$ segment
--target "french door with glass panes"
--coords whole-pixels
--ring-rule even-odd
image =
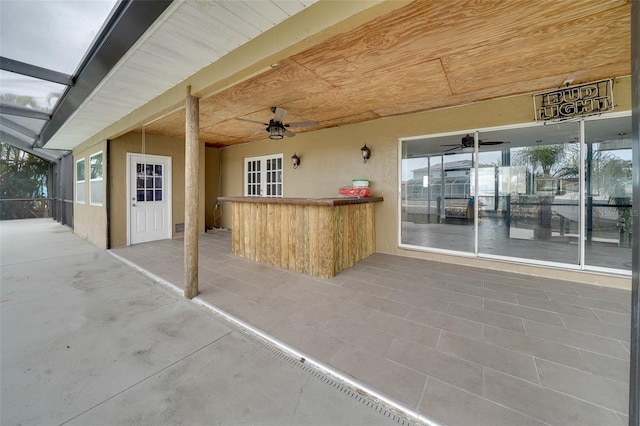
[[[245,158],[245,171],[244,196],[267,197],[283,197],[283,158],[282,154],[273,154],[275,155]]]

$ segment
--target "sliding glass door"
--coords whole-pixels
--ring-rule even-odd
[[[576,121],[536,126],[406,139],[401,141],[401,176],[402,180],[400,242],[403,247],[440,251],[449,251],[481,257],[512,258],[534,263],[564,264],[573,268],[631,270],[630,228],[632,218],[630,116],[580,122]]]

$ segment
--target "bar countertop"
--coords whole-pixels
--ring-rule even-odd
[[[336,206],[371,203],[383,201],[383,197],[349,197],[327,198],[292,198],[270,197],[218,197],[217,200],[223,202],[255,203],[272,204],[308,205],[319,206]]]

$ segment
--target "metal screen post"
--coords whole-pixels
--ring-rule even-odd
[[[640,302],[639,298],[640,274],[640,160],[640,30],[640,1],[631,1],[631,52],[632,128],[633,209],[632,240],[632,282],[631,305],[630,373],[629,392],[629,426],[636,426],[640,424],[640,321]]]

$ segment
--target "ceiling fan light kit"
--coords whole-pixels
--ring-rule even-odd
[[[278,107],[271,107],[271,111],[274,113],[274,117],[268,123],[242,118],[236,118],[237,120],[259,124],[266,126],[265,130],[269,135],[269,139],[276,140],[281,140],[285,136],[292,137],[296,134],[287,128],[292,127],[315,126],[317,123],[313,121],[307,121],[288,123],[284,123],[283,120],[287,113],[286,109]],[[261,130],[254,133],[261,133]]]

